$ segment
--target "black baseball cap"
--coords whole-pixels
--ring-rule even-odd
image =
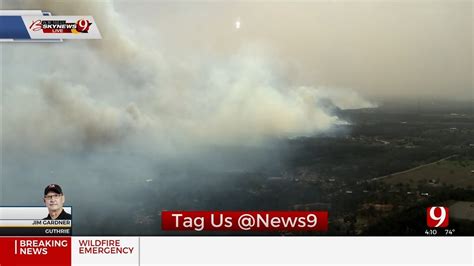
[[[51,184],[47,186],[46,187],[44,191],[44,195],[46,195],[50,192],[55,192],[59,194],[63,194],[62,189],[59,185],[55,184]]]

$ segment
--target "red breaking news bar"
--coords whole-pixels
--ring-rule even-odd
[[[328,230],[328,211],[162,211],[162,230],[181,231],[318,231],[322,232]]]
[[[37,265],[39,266],[44,265],[67,266],[71,266],[71,238],[69,237],[19,237],[14,238],[8,237],[4,238],[0,237],[0,266],[29,265]]]

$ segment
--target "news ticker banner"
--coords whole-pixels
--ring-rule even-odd
[[[39,10],[0,10],[0,41],[4,42],[53,41],[61,41],[64,39],[101,39],[101,35],[93,16],[54,16],[50,13]]]
[[[250,263],[265,264],[298,264],[321,263],[340,264],[353,262],[354,256],[359,256],[359,263],[381,264],[388,261],[394,264],[414,263],[414,260],[399,260],[407,256],[418,256],[425,259],[427,254],[435,254],[435,263],[422,260],[426,264],[472,265],[473,251],[472,237],[465,241],[457,242],[460,238],[443,238],[439,240],[433,238],[390,238],[382,243],[378,243],[379,237],[368,238],[364,237],[351,238],[341,237],[269,237],[265,238],[253,237],[93,237],[47,236],[26,236],[0,237],[0,265],[121,265],[226,264],[246,264]],[[328,228],[328,211],[162,211],[162,229],[168,231],[324,231]],[[0,215],[9,225],[26,226],[23,222],[18,225],[19,221],[27,221],[28,226],[41,227],[48,220],[37,220],[47,215],[47,209],[43,207],[1,207]],[[439,206],[427,208],[427,222],[438,228],[448,225],[448,209]],[[446,249],[450,249],[457,258],[446,260]],[[408,244],[412,244],[408,255],[403,251]],[[328,252],[332,252],[335,257],[322,259]],[[254,256],[255,260],[241,259]],[[428,249],[423,252],[418,245]],[[375,255],[380,260],[372,260]],[[452,245],[459,245],[454,250]],[[302,242],[297,242],[301,239],[307,239]],[[65,211],[71,211],[70,206]],[[358,252],[365,253],[363,257]],[[344,261],[341,257],[350,259]],[[339,255],[344,251],[344,256]],[[408,243],[403,242],[408,239]]]
[[[35,237],[0,237],[0,266],[19,265],[151,265],[254,265],[381,265],[452,265],[472,266],[474,262],[474,237],[443,238],[423,237]]]
[[[49,213],[47,207],[17,207],[7,206],[9,207],[2,206],[0,209],[0,236],[72,236],[72,220],[51,220],[45,219]],[[64,211],[72,215],[72,207],[63,207]]]

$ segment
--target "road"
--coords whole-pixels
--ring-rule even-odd
[[[410,169],[382,176],[373,178],[367,181],[370,182],[377,181],[400,174],[407,173],[417,170],[423,167],[435,164],[449,159],[453,157],[457,156],[457,154],[455,154],[441,159],[437,161],[421,165]]]

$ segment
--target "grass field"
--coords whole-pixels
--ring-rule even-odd
[[[422,167],[402,173],[391,175],[384,179],[384,182],[391,184],[408,184],[412,187],[415,187],[419,185],[430,184],[430,180],[435,180],[435,184],[431,184],[434,186],[441,186],[445,185],[449,186],[451,185],[458,188],[465,188],[474,189],[474,173],[470,172],[474,169],[474,161],[466,161],[446,160]]]

